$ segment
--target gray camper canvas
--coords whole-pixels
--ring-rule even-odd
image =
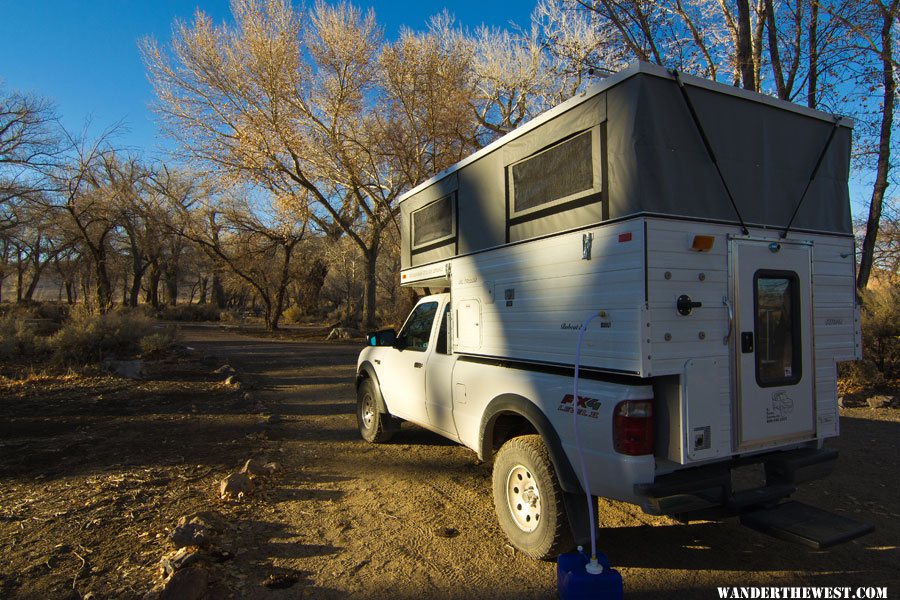
[[[675,78],[661,67],[639,62],[507,135],[403,196],[401,221],[404,238],[402,268],[419,266],[459,255],[607,221],[642,215],[657,215],[736,223],[738,211],[747,225],[778,229],[787,226],[824,148],[828,146],[815,177],[794,220],[793,229],[852,235],[847,184],[849,170],[851,121],[687,75],[681,75],[687,93],[734,198],[737,210],[732,206]]]

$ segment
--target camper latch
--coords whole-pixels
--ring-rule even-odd
[[[591,260],[591,253],[593,238],[593,232],[583,234],[582,242],[582,260]]]
[[[702,306],[702,302],[693,302],[689,295],[682,295],[678,297],[676,307],[679,313],[684,316],[690,315],[693,309],[694,308],[698,308]]]

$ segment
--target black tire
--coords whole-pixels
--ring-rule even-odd
[[[366,441],[372,443],[383,443],[388,441],[392,438],[396,428],[395,419],[388,414],[379,412],[377,398],[378,393],[371,379],[366,378],[360,384],[357,390],[357,423],[362,438]]]
[[[555,559],[557,555],[573,548],[574,544],[565,511],[563,495],[547,448],[540,435],[527,435],[514,438],[506,442],[497,453],[493,467],[493,493],[495,508],[500,525],[514,547],[530,557],[540,560]]]

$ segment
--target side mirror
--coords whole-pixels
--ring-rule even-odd
[[[367,334],[367,342],[369,346],[393,346],[397,338],[395,329],[385,329],[376,332]]]

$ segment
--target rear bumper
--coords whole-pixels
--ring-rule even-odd
[[[698,518],[705,513],[715,515],[740,514],[758,507],[772,504],[791,495],[796,489],[796,484],[825,477],[833,471],[838,455],[835,449],[800,449],[738,458],[730,461],[686,469],[656,477],[653,483],[635,485],[634,490],[645,513],[661,515],[681,515]],[[761,463],[765,467],[765,486],[737,492],[733,490],[731,473],[733,469]]]

